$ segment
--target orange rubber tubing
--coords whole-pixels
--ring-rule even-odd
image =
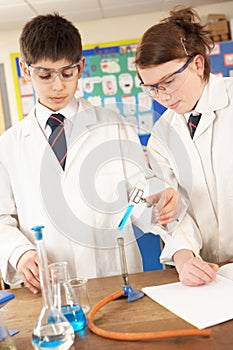
[[[120,290],[103,299],[94,306],[90,311],[87,322],[89,329],[94,333],[100,336],[107,338],[119,340],[126,340],[130,341],[145,340],[162,339],[182,337],[186,337],[199,336],[208,337],[211,333],[210,329],[201,330],[197,329],[191,329],[175,330],[155,332],[131,333],[108,331],[100,328],[95,325],[94,320],[96,313],[104,306],[110,302],[124,295],[124,290]]]

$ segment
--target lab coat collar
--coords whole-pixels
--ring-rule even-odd
[[[70,147],[68,151],[66,163],[66,171],[69,167],[76,155],[78,147],[80,146],[80,143],[83,143],[89,135],[91,126],[96,123],[96,114],[93,106],[87,101],[81,98],[78,99],[79,105],[78,112],[74,115],[70,119],[73,125],[70,137]],[[37,151],[42,154],[47,146],[48,146],[48,142],[36,118],[35,113],[35,106],[32,111],[28,115],[22,122],[22,133],[24,137],[32,136],[32,140],[37,140]],[[52,149],[51,151],[49,147],[49,153],[53,154],[52,153]]]
[[[193,141],[197,140],[213,122],[216,117],[215,111],[222,109],[227,106],[228,102],[228,97],[225,85],[223,79],[215,75],[211,74],[208,82],[205,87],[202,95],[196,106],[196,110],[201,112],[202,116],[199,123],[193,138]]]
[[[35,106],[26,117],[21,121],[22,125],[22,135],[25,137],[29,136],[31,132],[33,126],[34,128],[35,124],[36,123],[37,123],[39,128],[39,125],[36,120],[35,113]]]
[[[65,107],[55,112],[54,112],[48,108],[39,103],[39,101],[36,102],[36,117],[40,126],[41,126],[42,130],[45,130],[48,118],[50,117],[52,113],[59,113],[63,115],[66,119],[70,119],[74,116],[73,115],[77,113],[79,104],[76,98],[74,97]]]
[[[65,172],[66,173],[77,155],[79,147],[83,144],[88,137],[90,133],[92,125],[96,125],[97,121],[96,114],[95,110],[91,103],[79,97],[79,107],[78,112],[70,119],[73,124],[69,142],[69,149],[67,155],[66,163]]]
[[[227,106],[228,102],[228,97],[224,81],[223,79],[212,74],[211,73],[209,81],[206,85],[202,94],[202,95],[195,108],[196,111],[201,112],[202,116],[199,123],[193,138],[193,140],[191,139],[187,123],[185,116],[178,114],[173,115],[170,121],[170,125],[181,133],[182,136],[185,140],[185,142],[195,142],[212,124],[216,116],[215,112]]]
[[[79,138],[84,136],[84,134],[88,133],[90,125],[96,124],[96,115],[93,106],[87,101],[81,98],[79,98],[79,108],[77,112],[71,119],[71,121],[73,125],[72,131],[70,137],[70,143],[71,147],[77,140]]]
[[[210,74],[210,78],[208,83],[206,85],[202,95],[200,99],[197,104],[197,110],[201,112],[205,111],[205,109],[208,113],[208,110],[215,111],[222,109],[228,104],[228,97],[225,85],[225,80],[220,77],[213,74]]]
[[[77,130],[79,135],[80,132],[86,131],[89,125],[95,124],[96,122],[96,115],[95,115],[93,106],[87,101],[81,98],[76,99],[76,103],[78,103],[77,113],[74,114],[70,119],[74,126],[71,137],[72,135],[77,135]],[[35,126],[35,123],[37,123],[39,128],[39,123],[37,122],[35,114],[36,114],[36,107],[34,107],[27,116],[23,119],[22,124],[22,130],[23,136],[27,136],[31,134],[32,128],[36,127]]]

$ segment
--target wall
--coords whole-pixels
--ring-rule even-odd
[[[82,35],[84,45],[122,40],[139,38],[146,29],[168,15],[168,12],[158,12],[156,13],[150,13],[146,14],[100,20],[96,21],[76,23]],[[14,123],[18,120],[17,113],[16,99],[10,58],[10,54],[19,51],[18,42],[18,38],[20,34],[20,31],[12,31],[8,32],[0,32],[0,63],[4,64],[6,78],[10,109],[12,123]],[[224,13],[228,20],[231,13],[233,18],[233,1],[216,4],[200,6],[196,8],[204,23],[208,14],[211,13]]]

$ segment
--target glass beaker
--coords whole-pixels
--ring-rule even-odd
[[[73,289],[75,294],[77,297],[79,301],[79,303],[83,310],[86,316],[89,312],[91,307],[90,305],[88,289],[88,279],[86,278],[82,278],[76,277],[78,278],[74,278],[69,281]]]
[[[34,348],[38,350],[42,349],[45,350],[47,349],[66,350],[70,348],[74,341],[74,333],[73,329],[68,321],[58,309],[54,307],[51,288],[50,285],[48,263],[46,251],[44,246],[42,230],[43,226],[37,226],[32,228],[33,231],[35,231],[36,241],[36,245],[39,269],[40,280],[41,288],[43,299],[43,306],[36,325],[33,330],[32,335],[32,343]]]
[[[5,323],[2,315],[0,310],[0,349],[3,350],[17,350],[17,349],[7,327]]]
[[[69,281],[68,268],[67,262],[57,262],[59,263],[54,263],[49,266],[50,268],[53,290],[53,298],[54,306],[62,312],[64,316],[65,316],[72,326],[75,332],[76,332],[86,327],[86,317],[81,306],[77,297]]]

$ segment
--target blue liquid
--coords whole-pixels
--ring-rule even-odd
[[[76,305],[72,306],[68,305],[65,305],[61,307],[61,310],[63,314],[72,326],[74,330],[74,332],[76,332],[86,327],[86,317],[82,309],[79,305],[77,307]]]
[[[122,230],[125,226],[134,208],[134,205],[129,205],[126,210],[118,226],[118,230]]]
[[[66,350],[73,344],[74,338],[74,334],[72,328],[68,322],[62,322],[60,323],[48,324],[37,329],[33,330],[32,338],[32,342],[34,349],[41,349],[45,350],[47,349],[62,350]]]

